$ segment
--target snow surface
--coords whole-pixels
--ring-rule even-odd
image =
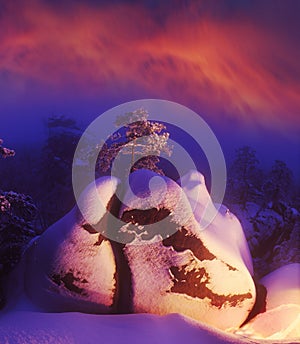
[[[274,340],[273,339],[279,340],[283,339],[288,340],[291,342],[299,342],[300,338],[300,306],[292,304],[284,304],[282,305],[267,311],[258,315],[251,321],[247,325],[243,326],[240,330],[236,331],[237,334],[242,334],[250,338]]]
[[[13,311],[6,313],[0,313],[0,343],[11,344],[87,344],[101,343],[118,344],[121,343],[127,344],[162,344],[180,344],[184,343],[193,344],[258,343],[266,343],[270,344],[281,343],[291,343],[291,341],[280,341],[276,340],[268,341],[244,338],[240,336],[222,332],[206,325],[198,323],[188,318],[178,314],[172,314],[164,316],[145,314],[117,315],[95,315],[76,313],[45,313],[22,311]]]
[[[300,340],[300,264],[290,264],[274,271],[263,278],[260,282],[267,288],[266,311],[258,315],[240,329],[237,333],[246,335],[252,338],[277,339],[289,339],[292,341],[297,339]]]
[[[253,267],[251,255],[243,229],[239,221],[235,215],[230,212],[228,208],[222,205],[215,206],[206,187],[204,175],[194,169],[181,178],[182,187],[190,203],[195,219],[200,223],[205,211],[210,208],[215,214],[215,216],[208,228],[203,230],[202,235],[209,243],[209,247],[215,247],[221,258],[227,260],[232,258],[236,261],[242,259],[242,263],[244,264],[253,276]],[[218,250],[221,246],[222,250]]]
[[[112,196],[116,191],[118,185],[120,181],[115,177],[108,177],[103,177],[96,179],[95,183],[91,183],[82,193],[79,198],[78,202],[78,206],[81,213],[85,221],[93,225],[97,224],[106,213],[106,207]]]
[[[274,308],[283,304],[296,304],[300,306],[300,264],[293,263],[282,267],[272,272],[263,278],[262,277],[261,282],[267,289],[267,304],[266,306],[267,310]]]

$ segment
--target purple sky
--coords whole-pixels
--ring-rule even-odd
[[[299,157],[300,97],[300,26],[299,22],[300,2],[295,1],[111,1],[0,1],[0,114],[1,118],[0,133],[9,147],[28,144],[33,141],[40,141],[44,134],[43,119],[54,114],[74,117],[84,126],[104,111],[123,102],[143,98],[159,98],[171,100],[189,107],[200,114],[213,129],[227,155],[237,147],[247,143],[257,149],[260,158],[269,166],[274,159],[283,159],[292,167],[296,175],[300,175]]]

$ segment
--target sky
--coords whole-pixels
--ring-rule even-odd
[[[263,164],[269,165],[276,159],[285,160],[293,170],[295,175],[300,175],[299,149],[300,109],[300,2],[296,0],[279,1],[275,0],[228,0],[194,1],[190,0],[94,1],[36,1],[0,1],[0,135],[11,148],[41,140],[45,134],[42,121],[50,115],[63,115],[76,118],[83,127],[106,110],[127,101],[145,98],[167,99],[184,105],[201,115],[214,131],[227,157],[239,146],[249,145],[256,149]]]

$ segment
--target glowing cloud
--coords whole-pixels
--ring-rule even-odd
[[[244,11],[221,17],[202,7],[196,7],[192,0],[184,10],[167,8],[159,18],[160,9],[151,9],[130,3],[97,6],[77,3],[68,7],[32,1],[26,3],[8,2],[0,19],[1,32],[0,37],[0,90],[4,99],[9,93],[20,94],[30,94],[30,90],[52,91],[62,95],[68,93],[97,97],[109,94],[116,97],[125,94],[165,98],[203,109],[215,116],[226,116],[250,125],[272,126],[286,130],[300,125],[300,75],[298,65],[300,58],[299,48],[293,44],[292,34],[283,30],[274,22],[264,23],[265,17],[254,19]]]

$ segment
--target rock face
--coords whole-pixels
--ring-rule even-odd
[[[222,329],[240,326],[247,317],[255,302],[255,287],[251,276],[252,266],[248,248],[239,221],[225,208],[220,208],[213,220],[204,230],[201,226],[201,218],[208,203],[212,210],[214,206],[206,189],[203,176],[194,171],[182,179],[183,187],[167,177],[162,177],[148,170],[138,170],[130,175],[130,185],[121,204],[117,201],[115,194],[119,182],[114,178],[104,177],[97,180],[97,190],[90,188],[84,191],[76,207],[68,214],[48,229],[31,247],[27,255],[26,290],[33,302],[49,311],[78,311],[92,313],[130,312],[159,314],[180,313]],[[108,211],[118,215],[123,222],[111,221]],[[105,233],[114,234],[107,240]]]
[[[251,276],[245,264],[244,240],[241,246],[241,228],[236,218],[228,212],[218,213],[215,219],[205,230],[201,229],[192,212],[190,204],[183,191],[177,183],[165,177],[163,179],[165,183],[164,188],[158,183],[150,183],[151,179],[157,175],[149,171],[141,170],[132,173],[130,182],[134,193],[129,192],[120,211],[120,218],[128,223],[121,228],[121,232],[129,233],[128,241],[123,250],[130,269],[133,299],[132,304],[133,311],[160,314],[174,313],[178,312],[222,329],[238,326],[245,320],[255,301],[255,287]],[[152,223],[155,225],[143,227]]]
[[[79,200],[84,217],[76,206],[60,220],[54,224],[41,236],[33,243],[27,255],[25,278],[25,290],[33,302],[47,311],[78,311],[92,313],[105,313],[114,311],[116,300],[116,264],[111,244],[108,240],[96,231],[91,225],[97,225],[100,229],[106,224],[101,222],[105,217],[106,209],[116,190],[118,182],[115,178],[104,177],[97,181],[97,195],[90,187],[85,191]]]

